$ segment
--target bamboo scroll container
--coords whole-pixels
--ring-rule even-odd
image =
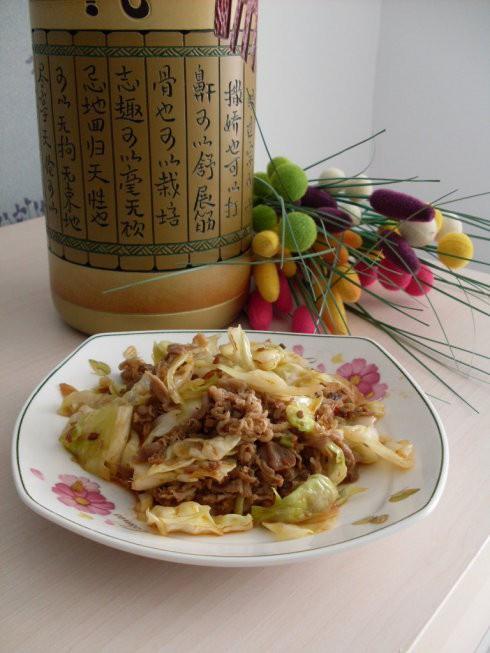
[[[40,147],[52,294],[55,306],[65,321],[83,332],[173,328],[215,328],[225,326],[240,312],[248,292],[249,270],[247,250],[250,245],[254,147],[255,55],[257,24],[257,0],[30,0]],[[162,279],[107,294],[103,291],[157,276]],[[198,266],[232,259],[233,265]]]

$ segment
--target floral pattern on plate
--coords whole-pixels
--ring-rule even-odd
[[[73,507],[80,511],[93,514],[104,515],[108,515],[113,511],[115,507],[114,503],[110,502],[101,494],[99,484],[85,477],[78,477],[73,475],[61,474],[59,478],[61,482],[56,483],[52,488],[53,492],[58,495],[58,500],[68,506]]]
[[[388,385],[384,383],[380,383],[381,380],[378,368],[375,364],[368,364],[365,358],[356,358],[349,362],[345,363],[338,368],[336,373],[345,378],[358,387],[359,391],[368,399],[373,400],[378,400],[385,397],[388,389]]]

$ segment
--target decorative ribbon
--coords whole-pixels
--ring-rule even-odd
[[[230,47],[236,54],[238,47],[238,40],[243,14],[246,6],[246,11],[243,32],[243,36],[240,51],[242,57],[246,62],[250,54],[252,58],[252,68],[255,68],[255,62],[256,56],[258,0],[238,0],[233,26],[230,31],[231,21],[231,14],[232,0],[216,0],[215,7],[215,35],[219,38],[230,39]],[[251,28],[255,17],[255,28]]]

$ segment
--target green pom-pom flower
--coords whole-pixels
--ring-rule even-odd
[[[272,207],[263,204],[259,204],[253,208],[252,216],[253,220],[253,228],[256,233],[266,230],[272,230],[277,224],[277,218],[276,213]]]
[[[311,248],[317,237],[317,227],[315,222],[311,216],[301,212],[292,212],[288,214],[284,232],[284,246],[288,249],[294,252],[303,252]],[[279,234],[282,234],[283,225],[281,220],[279,227]]]
[[[274,197],[274,195],[269,187],[272,184],[268,176],[265,172],[256,172],[254,175],[253,192],[254,196],[259,199],[272,198]]]
[[[280,156],[276,157],[274,157],[269,163],[267,167],[267,174],[270,178],[280,166],[287,163],[292,163],[287,158]]]
[[[298,165],[291,163],[284,163],[277,168],[271,177],[271,184],[276,191],[285,199],[293,202],[298,200],[303,197],[306,192],[308,185],[308,179],[306,174]]]

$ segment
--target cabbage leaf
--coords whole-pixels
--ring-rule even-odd
[[[236,467],[236,462],[232,460],[210,461],[206,460],[197,462],[193,459],[188,459],[150,465],[147,463],[138,463],[134,464],[134,472],[132,484],[132,489],[136,491],[142,491],[157,487],[163,484],[175,481],[186,482],[194,482],[202,478],[211,478],[220,482]]]
[[[166,460],[180,460],[185,459],[202,460],[219,461],[232,452],[232,451],[240,441],[241,435],[230,435],[228,436],[217,436],[213,438],[206,439],[198,438],[188,438],[175,442],[168,447],[165,456]]]
[[[257,391],[279,397],[287,398],[300,395],[312,395],[319,390],[321,390],[321,386],[315,385],[304,387],[298,387],[289,385],[275,372],[256,369],[251,371],[245,371],[222,364],[218,364],[217,367],[230,376],[243,381]]]
[[[156,528],[161,535],[167,535],[172,532],[180,532],[194,535],[207,534],[222,535],[227,532],[244,531],[251,529],[253,525],[252,517],[232,514],[217,517],[213,517],[210,513],[210,507],[191,501],[183,503],[176,507],[155,506],[146,510],[146,523]]]
[[[252,356],[250,341],[240,325],[234,328],[230,327],[228,330],[228,336],[234,350],[235,355],[234,358],[236,363],[244,370],[249,371],[255,368],[254,362]]]
[[[180,409],[172,410],[163,414],[158,416],[153,425],[153,428],[144,441],[143,446],[150,444],[154,440],[164,436],[187,417],[182,413]]]
[[[377,430],[374,426],[366,426],[362,424],[344,425],[342,430],[347,441],[354,451],[360,454],[362,462],[375,462],[380,457],[403,469],[409,469],[414,465],[413,447],[412,443],[407,440],[396,441],[386,437],[381,440]]]
[[[347,475],[347,469],[344,452],[342,450],[338,445],[331,441],[329,441],[326,446],[328,455],[328,461],[326,474],[335,485],[339,485],[344,480]]]
[[[121,399],[124,403],[136,406],[147,403],[151,395],[151,375],[146,371],[139,380],[133,385],[131,389],[124,394]]]
[[[277,493],[274,506],[268,507],[252,506],[252,514],[254,521],[258,523],[269,522],[276,522],[295,523],[302,522],[314,516],[327,513],[332,507],[338,496],[337,488],[328,477],[320,474],[314,474],[283,499]]]
[[[66,449],[73,454],[82,468],[106,480],[110,480],[111,476],[115,474],[119,465],[130,434],[132,411],[132,407],[112,404],[87,412],[81,412],[75,422],[70,420],[60,437],[60,441]]]
[[[112,402],[113,398],[110,394],[98,392],[94,390],[73,391],[64,398],[57,414],[64,416],[71,416],[78,412],[83,405],[91,408],[98,408]]]
[[[179,377],[178,372],[180,367],[181,367],[192,361],[192,352],[188,351],[185,351],[174,360],[167,370],[166,379],[166,387],[168,388],[169,396],[175,404],[182,404],[182,398],[179,393],[179,388],[181,385],[189,380],[192,374],[192,365],[190,364],[186,366],[183,374]]]
[[[334,507],[325,514],[313,517],[300,523],[295,524],[280,522],[263,522],[262,525],[273,533],[278,540],[282,540],[297,539],[317,534],[328,530],[334,526],[337,516],[338,510]]]

